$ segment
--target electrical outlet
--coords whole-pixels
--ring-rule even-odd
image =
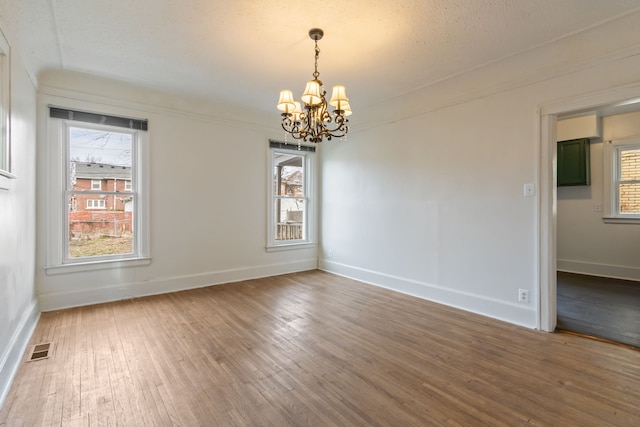
[[[332,258],[333,256],[333,250],[328,250],[327,254],[329,258]]]
[[[529,291],[525,289],[519,289],[518,292],[518,302],[524,304],[528,304],[529,302]]]

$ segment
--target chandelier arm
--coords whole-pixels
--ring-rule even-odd
[[[340,137],[345,136],[348,130],[348,119],[344,115],[335,113],[335,110],[333,120],[332,120],[335,126],[332,130],[325,126],[325,129],[334,137]]]
[[[292,135],[299,133],[299,122],[293,120],[291,114],[284,113],[282,114],[283,118],[283,119],[281,124],[283,129],[288,133]]]
[[[325,110],[321,112],[321,106],[305,106],[307,112],[300,121],[294,121],[291,114],[283,113],[282,128],[295,139],[300,139],[306,142],[319,143],[324,138],[330,140],[335,137],[337,138],[344,137],[348,132],[348,120],[345,116],[334,111],[332,116]],[[332,123],[335,125],[330,128],[324,123]],[[319,114],[322,119],[318,118]]]

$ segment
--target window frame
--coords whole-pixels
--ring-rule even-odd
[[[603,221],[606,223],[635,223],[640,224],[640,214],[627,214],[619,212],[620,200],[620,184],[625,181],[620,181],[621,157],[621,152],[629,150],[640,150],[640,135],[634,138],[606,141],[604,144],[604,187],[604,210]]]
[[[102,191],[102,180],[92,179],[91,181],[91,185],[90,190],[97,191]],[[94,187],[94,183],[95,185],[97,182],[97,187]]]
[[[266,249],[268,252],[294,249],[315,248],[316,244],[317,227],[316,222],[316,210],[315,195],[317,194],[316,187],[316,180],[315,153],[312,151],[297,150],[297,145],[290,148],[284,148],[270,147],[268,159],[268,177],[267,181],[268,187],[267,226],[267,242]],[[303,197],[277,196],[274,191],[274,180],[275,162],[276,154],[281,154],[301,156],[303,160],[303,192]],[[305,205],[303,223],[303,239],[282,241],[275,239],[276,235],[275,228],[275,218],[276,200],[283,199],[293,199],[305,199]]]
[[[106,208],[106,203],[104,199],[87,199],[86,202],[86,209],[89,210],[105,210]],[[95,206],[97,201],[98,206]]]
[[[9,180],[17,178],[13,173],[12,165],[11,151],[11,48],[1,30],[0,33],[0,189],[9,190]]]
[[[52,117],[48,117],[48,160],[47,177],[48,193],[46,202],[47,210],[47,251],[45,267],[46,274],[61,274],[72,272],[150,264],[151,258],[150,252],[149,199],[149,132],[139,130]],[[69,131],[72,127],[132,134],[132,193],[137,194],[137,205],[134,209],[132,221],[134,246],[133,253],[91,257],[73,258],[68,257],[68,197],[71,193],[66,186],[69,172]]]

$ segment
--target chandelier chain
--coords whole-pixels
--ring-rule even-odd
[[[318,80],[319,75],[318,68],[318,62],[320,50],[318,46],[318,42],[319,41],[315,40],[315,70],[313,74],[314,78],[314,79]]]

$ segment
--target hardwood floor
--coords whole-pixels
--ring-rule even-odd
[[[31,344],[52,342],[53,348],[50,358],[22,364],[0,416],[0,426],[78,425],[283,426],[443,426],[503,426],[526,425],[551,426],[640,426],[640,351],[565,334],[551,334],[534,331],[318,271],[312,271],[138,299],[42,314]]]
[[[557,289],[557,325],[558,329],[566,330],[634,346],[640,349],[640,282],[558,272]]]

